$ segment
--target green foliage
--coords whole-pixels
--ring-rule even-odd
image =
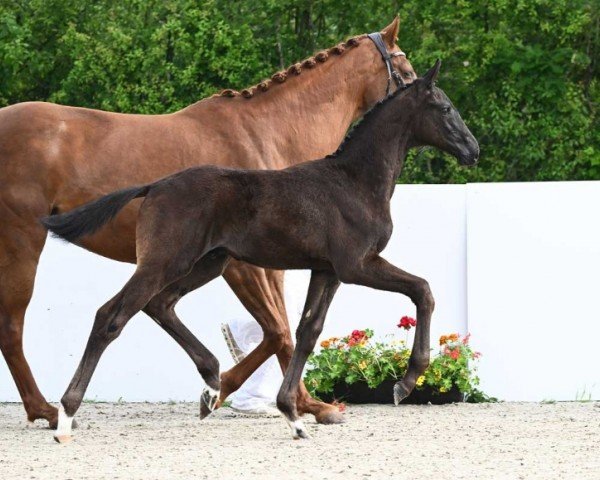
[[[405,0],[401,2],[385,0],[279,0],[226,2],[221,0],[1,0],[0,5],[0,106],[33,99],[126,112],[157,113],[173,111],[227,87],[239,89],[258,82],[277,70],[351,35],[381,29],[399,12],[401,17],[400,43],[418,72],[424,72],[438,56],[444,61],[440,83],[458,107],[482,146],[481,163],[477,169],[464,169],[433,149],[408,161],[401,182],[439,182],[600,179],[599,69],[600,47],[600,3],[596,0]]]
[[[336,383],[352,384],[359,381],[367,383],[370,388],[375,388],[387,379],[400,380],[406,371],[411,353],[404,341],[394,340],[388,343],[370,341],[374,333],[370,330],[361,331],[355,330],[351,335],[341,338],[331,338],[322,342],[320,352],[311,354],[308,361],[308,368],[304,380],[307,389],[314,395],[332,392]],[[479,381],[475,373],[475,360],[481,355],[470,348],[468,336],[462,339],[456,333],[440,338],[441,348],[439,354],[433,357],[427,370],[417,381],[417,389],[427,386],[441,393],[449,391],[455,386],[474,401],[495,401],[475,388]]]
[[[495,403],[499,402],[498,398],[490,396],[486,394],[477,388],[473,388],[467,397],[466,400],[467,403]]]

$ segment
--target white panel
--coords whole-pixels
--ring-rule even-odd
[[[584,391],[593,393],[594,398],[600,398],[600,360],[598,354],[598,340],[600,336],[600,182],[562,182],[557,183],[481,184],[468,185],[468,274],[469,326],[478,347],[484,354],[481,369],[482,386],[484,390],[506,400],[573,400]]]

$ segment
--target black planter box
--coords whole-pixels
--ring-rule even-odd
[[[391,379],[383,381],[377,388],[372,389],[364,382],[356,382],[350,385],[345,383],[339,383],[334,385],[333,393],[319,393],[319,397],[326,402],[331,402],[334,400],[343,401],[352,404],[394,404],[393,389],[396,380]],[[441,393],[426,386],[421,389],[415,388],[411,394],[400,403],[405,404],[443,404],[463,402],[465,397],[456,386],[446,393]]]

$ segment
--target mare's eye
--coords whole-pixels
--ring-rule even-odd
[[[404,71],[403,76],[406,78],[410,79],[412,76],[411,72],[405,72]]]
[[[451,112],[451,107],[449,106],[446,106],[442,107],[442,113],[447,115],[448,114]]]

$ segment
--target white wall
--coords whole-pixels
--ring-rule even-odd
[[[600,307],[598,303],[600,260],[600,228],[596,206],[600,205],[600,182],[583,183],[476,185],[403,185],[398,187],[391,206],[396,230],[383,256],[402,268],[429,280],[437,303],[432,326],[432,347],[437,349],[437,338],[443,333],[467,331],[467,312],[474,347],[482,351],[481,374],[484,390],[508,400],[574,399],[577,390],[594,388],[595,396],[600,398],[596,339],[600,337]],[[82,354],[96,309],[119,290],[131,273],[134,267],[108,260],[50,238],[42,257],[33,299],[26,318],[25,350],[40,387],[49,400],[57,401],[65,389]],[[109,347],[95,373],[86,397],[101,400],[196,400],[203,384],[194,366],[180,347],[141,313],[130,322],[119,339]],[[415,315],[411,301],[399,295],[344,284],[334,299],[322,337],[343,335],[356,328],[373,328],[379,336],[391,334],[405,337],[395,326],[402,315]],[[249,316],[221,278],[184,298],[176,310],[188,326],[217,356],[225,369],[232,363],[219,330],[221,322]],[[287,272],[287,302],[293,329],[297,324],[308,279],[307,272]],[[18,394],[4,361],[0,361],[0,401],[19,401]]]
[[[468,319],[474,342],[485,355],[481,364],[482,387],[485,391],[504,399],[529,400],[575,400],[577,392],[593,392],[593,398],[600,399],[600,212],[600,182],[561,182],[555,183],[474,184],[467,187],[468,223]]]

